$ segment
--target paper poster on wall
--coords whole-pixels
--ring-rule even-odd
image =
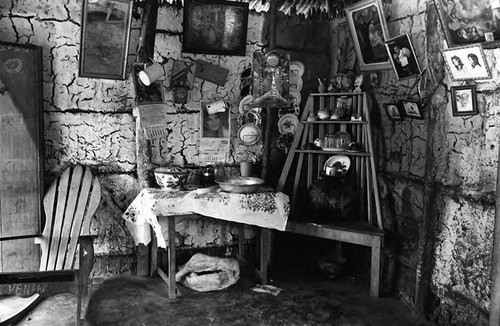
[[[139,106],[140,126],[144,131],[146,139],[154,139],[159,138],[167,134],[165,128],[167,120],[166,117],[166,109],[164,104],[154,104],[156,105]]]
[[[201,101],[200,120],[201,131],[200,144],[200,162],[210,163],[225,162],[230,149],[230,111],[228,105],[223,101]]]

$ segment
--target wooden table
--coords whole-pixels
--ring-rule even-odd
[[[271,248],[271,229],[285,231],[290,207],[288,196],[279,192],[267,191],[250,194],[239,194],[222,192],[218,186],[187,191],[168,191],[150,188],[143,189],[126,210],[123,216],[136,244],[148,244],[152,241],[151,248],[150,271],[157,271],[169,286],[169,298],[176,298],[176,288],[175,275],[176,271],[175,250],[175,227],[177,222],[194,216],[205,216],[217,219],[238,223],[239,235],[239,255],[243,256],[244,224],[258,227],[260,231],[260,267],[258,273],[263,283],[267,282]],[[158,247],[167,249],[168,257],[168,265],[166,273],[158,267],[157,256]],[[158,219],[167,219],[166,227],[167,241],[165,240]],[[155,236],[151,237],[151,227]]]

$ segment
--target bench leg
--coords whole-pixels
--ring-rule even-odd
[[[371,249],[371,269],[370,292],[370,296],[375,297],[379,297],[379,293],[380,271],[381,249],[382,237],[375,237],[372,244]]]

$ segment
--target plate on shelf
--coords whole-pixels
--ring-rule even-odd
[[[255,124],[251,123],[243,125],[239,130],[238,133],[238,137],[241,142],[245,145],[248,146],[256,144],[260,139],[261,137],[261,131],[259,127]]]
[[[305,69],[305,67],[303,63],[299,61],[292,61],[290,64],[290,74],[295,74],[301,77],[303,76]]]
[[[342,176],[346,174],[350,167],[351,162],[348,156],[342,155],[334,155],[329,158],[324,164],[323,168],[323,172],[328,176]]]
[[[299,106],[301,102],[301,93],[299,90],[292,88],[291,87],[289,91],[290,95],[290,101],[292,105],[294,105]]]
[[[294,135],[296,131],[299,124],[299,120],[297,116],[295,114],[289,113],[284,115],[279,119],[278,124],[278,129],[281,134],[285,134],[289,133]]]
[[[303,81],[301,77],[297,75],[290,75],[290,89],[295,89],[299,91],[301,91],[301,90],[303,86]]]

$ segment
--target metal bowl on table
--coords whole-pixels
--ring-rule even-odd
[[[262,179],[254,177],[232,177],[228,179],[223,181],[217,181],[222,191],[233,193],[241,193],[245,194],[258,192],[265,181]]]

